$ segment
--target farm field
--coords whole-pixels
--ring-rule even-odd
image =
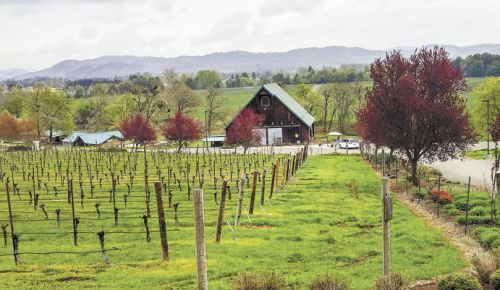
[[[67,192],[60,174],[55,178],[58,168],[55,154],[31,156],[26,153],[1,153],[0,162],[5,184],[7,177],[12,178],[9,165],[15,164],[14,182],[18,184],[19,194],[12,192],[15,229],[20,238],[19,248],[22,264],[14,266],[10,236],[6,247],[0,247],[0,289],[28,289],[32,287],[50,289],[96,287],[104,289],[132,288],[173,289],[194,289],[196,285],[196,266],[194,249],[192,201],[188,200],[185,175],[195,176],[196,155],[148,153],[149,186],[152,190],[150,228],[152,241],[147,243],[143,217],[146,212],[144,187],[144,153],[103,153],[75,151],[62,151],[58,153],[64,175],[69,160],[74,183],[75,215],[80,218],[78,246],[73,245],[71,207],[67,201]],[[231,279],[239,273],[245,272],[274,271],[284,275],[288,285],[293,289],[304,289],[317,273],[334,273],[349,279],[354,289],[368,289],[382,271],[380,205],[380,179],[359,156],[311,156],[285,189],[277,193],[268,201],[272,161],[285,157],[258,154],[245,156],[229,155],[198,155],[200,168],[205,177],[204,190],[209,284],[211,289],[230,289]],[[468,264],[438,230],[431,228],[396,201],[392,223],[393,271],[402,273],[411,280],[424,279],[464,269]],[[237,200],[236,179],[238,166],[241,172],[266,169],[266,200],[261,210],[257,203],[250,221],[244,213],[239,227],[234,227],[238,242],[226,223],[223,228],[221,244],[214,243],[217,208],[213,193],[220,190],[220,178],[214,190],[213,171],[217,179],[221,170],[229,181],[231,168],[232,163],[233,179],[229,183],[233,197],[226,202],[226,218],[233,226]],[[178,203],[179,225],[175,224],[173,209],[169,207],[168,196],[164,197],[169,245],[170,261],[162,263],[153,182],[158,179],[158,168],[167,184],[168,167],[172,170],[171,178],[172,204]],[[45,174],[40,174],[41,188],[36,190],[39,196],[38,208],[35,212],[27,194],[34,187],[30,179],[23,180],[23,165],[26,176],[28,164],[45,164]],[[118,227],[114,225],[113,206],[110,200],[111,180],[110,168],[121,179],[116,188],[116,206],[119,210]],[[0,224],[8,224],[5,186],[0,187]],[[111,265],[103,263],[96,231],[106,232],[105,241]],[[94,198],[90,193],[90,176],[97,176],[96,168],[100,168],[100,178],[94,177]],[[249,210],[250,188],[245,185],[244,207]],[[79,170],[82,170],[83,208],[80,201]],[[61,209],[60,228],[55,218],[55,209]],[[196,177],[189,185],[197,188],[200,177]],[[96,214],[95,201],[100,201],[100,217]],[[127,184],[131,184],[129,172],[135,177],[129,194]],[[257,181],[257,201],[260,197],[261,181]],[[56,254],[23,254],[23,253],[61,252]],[[41,208],[42,203],[48,215],[47,220]],[[127,207],[123,201],[127,194]],[[102,188],[98,182],[102,177]],[[56,197],[54,187],[59,191]]]

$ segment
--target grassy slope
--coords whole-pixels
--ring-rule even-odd
[[[258,207],[252,219],[255,226],[249,226],[247,220],[243,218],[243,226],[236,229],[240,242],[233,241],[229,228],[224,228],[222,243],[216,246],[212,241],[214,237],[215,207],[211,193],[206,195],[208,264],[211,289],[227,289],[229,278],[243,271],[267,271],[274,270],[285,274],[288,283],[295,288],[303,288],[316,273],[330,272],[348,277],[356,289],[366,289],[381,272],[381,235],[379,214],[379,180],[358,156],[311,157],[300,173],[298,182],[288,188],[288,192],[280,193],[266,209],[269,215],[264,214]],[[112,266],[102,266],[100,254],[78,255],[22,256],[24,264],[15,268],[11,256],[0,257],[0,288],[78,288],[96,286],[103,288],[194,288],[196,279],[191,206],[185,198],[179,196],[182,226],[176,231],[168,231],[172,261],[165,264],[159,263],[160,251],[157,233],[152,233],[153,242],[146,243],[143,234],[106,236],[107,249],[118,248],[122,251],[109,251]],[[393,247],[393,270],[404,273],[411,280],[427,278],[440,274],[455,271],[465,267],[466,263],[437,230],[431,229],[421,220],[414,217],[409,210],[396,203],[395,216],[392,227]],[[107,231],[114,230],[110,219],[103,221],[82,220],[79,230],[92,232],[81,236],[80,247],[73,247],[70,234],[51,237],[26,234],[21,236],[21,251],[76,250],[98,250],[98,240],[94,232],[103,228]],[[71,220],[63,221],[63,229],[56,229],[54,220],[44,222],[42,214],[39,210],[36,214],[22,214],[17,218],[35,218],[37,222],[17,222],[17,232],[50,231],[71,233]],[[128,214],[133,218],[121,219],[118,230],[132,227],[139,232],[143,232],[141,214]],[[111,219],[110,206],[104,197],[108,193],[102,192],[101,211],[108,213],[103,216]],[[143,203],[129,203],[129,209],[121,209],[121,213],[141,212]],[[233,194],[233,199],[229,202],[227,214],[234,217],[236,199]],[[171,210],[167,210],[167,228],[174,229]],[[5,223],[5,203],[1,202],[2,224]],[[0,254],[10,254],[10,242],[8,248],[0,248]],[[155,230],[158,224],[153,218],[150,222],[151,229]],[[54,206],[46,201],[49,214],[53,212]],[[85,210],[93,213],[93,204],[87,204]],[[68,212],[63,210],[63,217],[68,218]]]

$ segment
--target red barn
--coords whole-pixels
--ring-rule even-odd
[[[314,117],[310,114],[276,83],[270,83],[262,86],[242,109],[250,108],[256,113],[264,116],[264,120],[260,126],[255,130],[260,130],[262,134],[262,145],[285,144],[294,144],[306,142],[312,139],[314,135]],[[233,121],[225,128],[226,132],[231,126]]]

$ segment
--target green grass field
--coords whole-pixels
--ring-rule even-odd
[[[142,153],[131,157],[131,165],[137,156],[136,178],[125,209],[123,199],[129,178],[126,173],[117,188],[117,206],[119,210],[119,226],[113,226],[112,205],[109,201],[110,180],[103,176],[109,164],[115,164],[117,172],[128,161],[127,153],[86,153],[90,164],[98,162],[102,168],[103,187],[96,186],[94,199],[90,198],[88,183],[84,182],[84,209],[80,205],[78,182],[74,184],[76,215],[81,218],[79,228],[80,234],[78,247],[73,246],[70,207],[66,201],[66,193],[59,180],[54,180],[55,169],[55,156],[51,155],[44,160],[39,156],[40,164],[45,163],[52,176],[47,194],[43,185],[40,191],[40,198],[50,217],[46,220],[41,210],[33,211],[33,205],[28,205],[27,191],[33,187],[30,181],[23,181],[22,172],[29,159],[23,155],[7,155],[3,153],[0,157],[3,172],[9,173],[8,161],[16,161],[19,170],[13,177],[19,185],[21,195],[12,194],[16,233],[20,235],[21,266],[14,265],[10,238],[6,247],[0,247],[0,289],[53,289],[98,287],[102,289],[135,288],[166,289],[195,289],[196,275],[193,231],[192,204],[187,198],[185,181],[181,182],[182,190],[173,186],[173,203],[179,202],[180,227],[175,226],[172,210],[165,199],[170,256],[170,262],[162,262],[155,203],[151,202],[152,216],[149,222],[153,241],[146,242],[142,216],[145,212]],[[274,271],[284,275],[291,289],[304,289],[317,273],[334,273],[350,280],[354,289],[368,289],[376,278],[382,274],[380,204],[380,180],[359,156],[323,156],[309,158],[287,190],[278,193],[261,209],[256,205],[255,213],[251,216],[252,224],[243,214],[241,226],[235,228],[238,242],[225,223],[220,244],[213,243],[217,206],[214,201],[213,186],[208,170],[210,160],[206,157],[205,203],[209,284],[211,289],[230,289],[230,280],[240,272]],[[462,269],[468,265],[438,230],[432,228],[396,201],[394,219],[392,225],[392,243],[393,271],[402,273],[410,280],[424,279]],[[165,173],[168,163],[178,177],[188,158],[194,172],[194,156],[181,155],[158,155],[149,159],[150,181],[157,179],[155,164]],[[106,231],[106,246],[111,265],[102,263],[96,231]],[[230,183],[233,198],[227,202],[226,217],[233,225],[236,208],[236,187],[234,181]],[[246,156],[246,163],[264,165],[267,170],[267,189],[270,183],[270,161],[261,156]],[[7,217],[4,186],[0,190],[0,224],[7,224]],[[97,251],[82,255],[70,254],[28,255],[23,252],[52,252]],[[84,159],[84,154],[60,155],[64,162]],[[228,165],[231,157],[236,172],[236,158],[243,164],[243,156],[221,157]],[[100,200],[101,220],[96,217],[94,204],[96,198]],[[61,228],[57,227],[54,211],[61,208]],[[244,206],[248,209],[250,188],[245,188]],[[87,168],[82,167],[83,181],[88,179]],[[52,190],[53,186],[60,187],[57,199]],[[71,166],[74,180],[78,175],[78,169]],[[124,235],[118,232],[133,232]],[[227,179],[231,173],[225,172]]]

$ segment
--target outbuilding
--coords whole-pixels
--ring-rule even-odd
[[[243,109],[250,108],[257,114],[264,116],[264,121],[255,130],[261,131],[262,138],[261,145],[271,145],[294,144],[302,143],[310,141],[314,136],[314,117],[310,114],[292,97],[276,83],[271,83],[262,86],[235,117],[239,115]],[[235,118],[225,127],[226,133],[231,126]]]

